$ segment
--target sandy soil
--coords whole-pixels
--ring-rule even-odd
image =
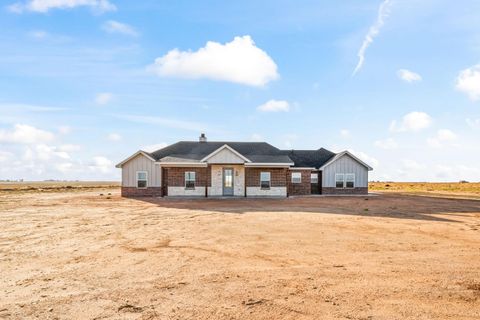
[[[374,197],[316,197],[279,200],[142,200],[120,199],[117,189],[48,193],[0,193],[0,318],[11,319],[465,319],[480,319],[480,201],[407,196],[390,193]]]

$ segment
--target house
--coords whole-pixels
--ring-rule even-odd
[[[370,166],[346,150],[337,154],[323,148],[316,150],[281,150],[265,142],[208,142],[205,135],[202,133],[198,141],[181,141],[151,153],[140,150],[115,166],[122,169],[122,197],[137,197],[152,196],[156,197],[171,196],[187,196],[210,197],[228,196],[243,197],[265,197],[269,196],[284,197],[294,195],[327,194],[368,194],[368,171],[373,170]]]

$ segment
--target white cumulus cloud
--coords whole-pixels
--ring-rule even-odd
[[[480,100],[480,64],[479,64],[461,71],[457,77],[456,82],[456,89],[467,94],[472,101]]]
[[[27,11],[45,13],[52,9],[71,9],[82,6],[91,8],[97,12],[101,13],[108,11],[116,11],[116,6],[107,0],[30,0],[23,2],[17,2],[12,4],[7,7],[9,11],[17,13],[21,13]]]
[[[201,48],[196,51],[180,51],[177,49],[172,50],[163,56],[156,59],[154,64],[148,68],[160,76],[196,79],[204,78],[213,80],[233,82],[253,86],[263,86],[270,82],[279,78],[277,70],[277,66],[270,56],[264,51],[256,46],[250,35],[240,37],[236,37],[230,42],[223,44],[216,42],[210,41],[206,43],[205,47]]]
[[[433,120],[427,113],[423,112],[414,111],[409,113],[404,116],[400,122],[398,122],[395,120],[391,122],[390,127],[390,131],[395,132],[402,132],[409,131],[416,132],[427,128],[431,125]]]
[[[439,148],[445,145],[449,145],[454,141],[457,139],[457,135],[455,133],[448,129],[442,129],[438,130],[436,135],[427,139],[427,143],[430,147]]]
[[[98,93],[95,97],[95,103],[98,105],[105,105],[112,101],[113,97],[113,94],[108,92],[104,92],[102,93]]]
[[[33,160],[38,159],[42,161],[48,161],[55,158],[66,159],[70,159],[70,155],[64,151],[60,151],[57,147],[44,144],[38,144],[31,147],[28,147],[23,159],[29,160]]]
[[[384,24],[385,20],[388,16],[390,12],[390,9],[392,2],[391,0],[384,0],[379,7],[376,21],[370,28],[363,41],[362,45],[359,50],[357,55],[359,59],[355,69],[354,68],[353,75],[354,75],[361,69],[364,63],[365,59],[365,54],[368,47],[372,44],[374,39],[379,33]]]
[[[409,70],[405,69],[401,69],[397,71],[397,76],[404,81],[410,83],[420,81],[422,80],[422,78],[419,74]]]
[[[94,156],[92,160],[88,167],[91,171],[98,172],[105,174],[110,172],[113,170],[114,166],[113,162],[109,159],[103,156]]]
[[[274,100],[272,99],[261,105],[257,107],[257,110],[263,112],[286,112],[290,111],[290,105],[287,101],[281,100]]]
[[[15,124],[12,130],[0,130],[0,142],[8,143],[31,144],[49,142],[53,140],[55,136],[50,132],[36,128],[32,126],[23,124]]]
[[[117,33],[132,36],[138,36],[138,32],[131,26],[127,24],[112,20],[109,20],[102,25],[102,29],[108,33]]]
[[[68,152],[72,152],[79,151],[81,148],[81,146],[73,144],[66,144],[59,146],[58,149],[60,151]]]

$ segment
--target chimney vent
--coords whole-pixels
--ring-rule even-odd
[[[200,137],[199,138],[199,142],[207,142],[207,138],[205,134],[206,133],[201,133]]]

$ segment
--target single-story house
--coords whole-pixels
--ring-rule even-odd
[[[162,196],[179,196],[218,197],[222,196],[247,197],[263,197],[270,196],[285,197],[293,195],[328,194],[368,194],[368,171],[373,170],[370,166],[349,152],[334,153],[323,148],[316,150],[281,150],[265,142],[208,142],[203,133],[197,141],[181,141],[153,152],[138,151],[117,165],[122,171],[121,194],[126,197]]]

